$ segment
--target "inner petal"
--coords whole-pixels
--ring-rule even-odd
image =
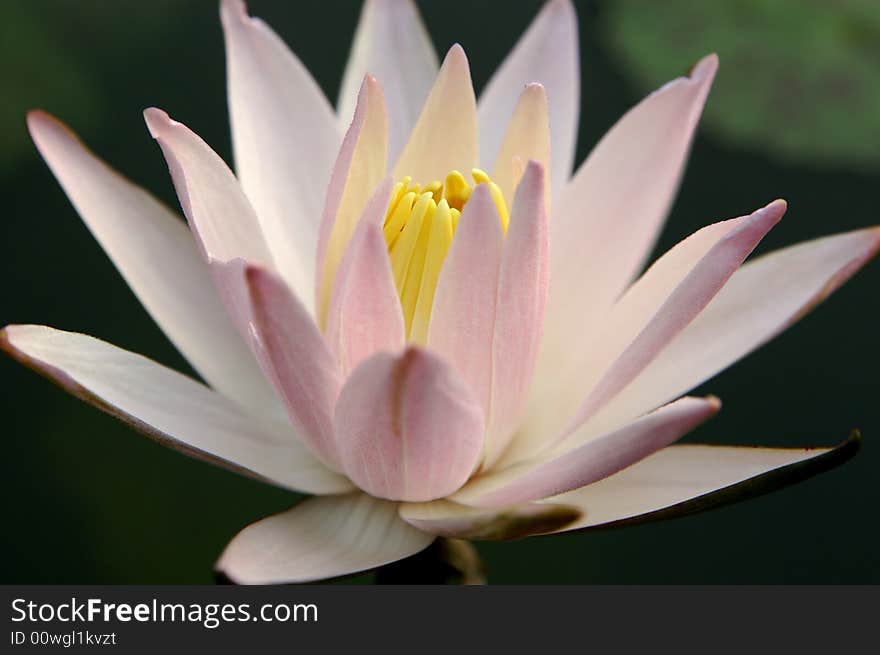
[[[509,217],[506,201],[501,190],[484,171],[475,168],[471,172],[472,184],[457,170],[450,171],[443,182],[433,181],[426,184],[414,183],[411,177],[404,177],[394,187],[383,227],[395,284],[403,311],[407,340],[421,344],[426,343],[434,294],[442,267],[456,230],[463,209],[477,184],[486,184],[496,205],[502,229],[506,233]]]

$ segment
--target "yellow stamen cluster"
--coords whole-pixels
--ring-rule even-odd
[[[435,181],[425,185],[413,184],[411,177],[405,177],[394,187],[384,223],[384,234],[388,249],[395,284],[402,306],[408,340],[425,344],[435,290],[442,266],[450,246],[463,209],[477,184],[486,184],[497,209],[502,229],[506,232],[510,217],[501,189],[480,168],[471,171],[475,186],[470,185],[459,171],[451,171],[443,182]]]

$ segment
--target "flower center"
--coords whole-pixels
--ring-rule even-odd
[[[442,266],[453,238],[462,211],[476,185],[486,184],[497,208],[502,229],[506,232],[509,219],[507,206],[500,188],[481,169],[473,169],[471,174],[475,184],[471,186],[459,171],[452,171],[446,177],[445,182],[435,181],[425,185],[413,184],[410,177],[404,178],[394,186],[384,224],[384,234],[388,249],[394,280],[403,311],[407,338],[418,343],[426,344],[428,327],[435,290]]]

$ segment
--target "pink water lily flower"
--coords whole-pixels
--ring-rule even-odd
[[[206,382],[200,382],[89,336],[32,325],[9,325],[2,333],[3,348],[71,392],[169,446],[244,474],[316,496],[247,527],[230,542],[216,567],[231,579],[243,583],[310,581],[373,568],[418,553],[438,537],[501,539],[647,520],[699,510],[808,476],[851,455],[857,439],[834,448],[780,449],[671,444],[719,411],[718,399],[683,395],[791,325],[864,265],[880,246],[878,227],[820,238],[742,263],[787,209],[779,199],[745,216],[713,223],[689,236],[643,271],[674,194],[718,61],[712,54],[629,110],[572,174],[579,112],[579,60],[576,18],[569,0],[548,2],[476,100],[464,51],[456,44],[439,63],[412,1],[366,0],[335,112],[303,65],[266,24],[249,16],[240,0],[223,0],[221,10],[227,50],[228,89],[236,174],[195,133],[157,108],[145,110],[146,125],[165,155],[191,234],[175,214],[96,158],[60,122],[37,110],[27,117],[32,138],[77,210],[156,322]]]

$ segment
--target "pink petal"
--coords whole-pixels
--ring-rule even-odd
[[[464,208],[451,245],[439,277],[433,304],[428,335],[428,347],[452,365],[474,393],[487,416],[490,406],[492,379],[492,343],[494,335],[496,298],[503,250],[503,235],[497,210],[486,185],[478,185]]]
[[[337,105],[340,123],[347,125],[355,108],[358,89],[364,76],[368,74],[375,76],[384,89],[390,113],[388,154],[392,160],[396,159],[417,119],[438,70],[437,55],[413,0],[365,0],[342,81]]]
[[[28,126],[35,143],[82,218],[149,313],[201,376],[215,389],[260,414],[277,407],[277,401],[246,346],[236,333],[218,297],[191,235],[180,218],[152,196],[120,175],[91,153],[65,125],[40,110],[28,113]]]
[[[467,386],[447,364],[432,354],[416,348],[410,348],[401,354],[378,353],[360,365],[352,374],[341,391],[335,413],[336,435],[344,470],[357,485],[373,496],[398,500],[425,501],[446,496],[460,487],[473,471],[482,446],[483,428],[482,412]]]
[[[239,0],[222,0],[221,15],[226,43],[229,108],[237,173],[243,189],[256,211],[270,251],[282,276],[300,298],[310,305],[314,274],[318,224],[326,184],[340,140],[340,132],[334,111],[310,73],[270,27],[258,19],[249,17],[244,3]]]
[[[652,249],[676,189],[697,122],[717,66],[717,57],[711,56],[699,62],[690,77],[674,80],[648,97],[622,117],[593,150],[560,197],[554,199],[550,241],[553,245],[550,276],[553,281],[548,302],[544,339],[535,380],[551,383],[572,362],[582,362],[592,345],[592,329],[638,273]]]
[[[348,479],[330,471],[302,447],[288,424],[250,415],[237,404],[191,379],[141,356],[88,336],[35,325],[11,325],[0,331],[0,345],[9,355],[45,376],[73,395],[119,419],[151,438],[186,454],[248,476],[265,480],[280,486],[309,493],[340,493],[352,488]]]
[[[715,414],[720,408],[720,402],[714,398],[699,398],[685,397],[661,408],[621,428],[589,440],[576,448],[555,450],[551,454],[497,472],[493,472],[474,479],[452,497],[456,502],[483,507],[499,507],[546,498],[590,484],[614,474],[675,441]]]
[[[332,413],[341,383],[338,367],[313,319],[281,280],[266,270],[251,266],[245,271],[247,290],[250,298],[252,345],[265,374],[275,386],[287,409],[289,418],[304,442],[326,465],[339,470],[340,460],[333,433]]]
[[[581,407],[575,423],[585,420],[633,379],[711,300],[766,234],[783,216],[787,205],[782,201],[776,201],[746,217],[726,221],[721,229],[724,236],[713,234],[714,230],[699,231],[659,260],[627,292],[615,306],[608,319],[609,326],[604,338],[600,338],[597,348],[605,353],[619,353]]]
[[[248,200],[244,195],[235,177],[223,161],[204,141],[182,124],[172,120],[165,112],[151,107],[144,111],[144,117],[152,135],[160,145],[167,161],[180,202],[205,258],[223,262],[238,258],[268,267],[274,266],[273,259],[267,247],[257,218]]]
[[[389,177],[370,201],[338,270],[328,312],[326,339],[335,355],[344,378],[365,359],[378,351],[396,351],[403,348],[405,341],[405,329],[401,306],[395,286],[382,227],[391,192],[391,182]]]
[[[415,182],[424,184],[437,180],[442,181],[451,170],[469,171],[477,165],[478,134],[477,129],[476,105],[467,58],[462,47],[456,44],[449,50],[415,126],[393,170],[393,175],[396,180],[410,175]]]
[[[473,540],[510,540],[560,530],[582,516],[577,508],[560,504],[528,503],[510,507],[488,509],[468,506],[445,500],[437,500],[425,503],[403,503],[398,510],[402,519],[421,530],[437,536]]]
[[[768,341],[805,315],[847,280],[880,251],[880,228],[875,227],[812,240],[765,255],[750,262],[737,271],[702,313],[666,347],[660,355],[650,364],[589,423],[597,425],[612,425],[649,410],[697,386]]]
[[[544,401],[534,403],[542,412],[530,416],[524,432],[534,435],[518,444],[520,458],[527,455],[530,448],[539,448],[557,442],[588,419],[625,386],[705,307],[761,239],[783,216],[786,206],[783,201],[776,201],[748,216],[714,224],[696,232],[664,255],[631,287],[610,312],[597,335],[590,341],[591,347],[587,357],[576,362],[577,370],[566,377],[561,371],[556,384],[564,390],[560,393],[549,389]],[[617,426],[604,424],[590,432],[604,431]]]
[[[803,448],[789,449],[695,445],[673,445],[604,480],[552,498],[550,502],[571,504],[584,511],[581,519],[566,526],[562,531],[642,523],[691,514],[764,494],[825,471],[851,458],[858,450],[859,438],[853,437],[833,448]]]
[[[353,120],[344,139],[331,175],[321,220],[315,278],[316,308],[320,326],[324,324],[336,273],[358,221],[369,199],[386,175],[387,118],[382,90],[374,78],[368,76],[363,79]]]
[[[410,526],[398,517],[396,504],[360,494],[310,498],[290,509],[258,521],[243,529],[227,546],[215,567],[234,582],[241,584],[259,584],[305,582],[336,577],[377,567],[415,554],[429,545],[435,537]]]
[[[550,130],[548,112],[547,96],[543,86],[536,83],[526,85],[518,101],[512,117],[507,127],[494,168],[493,179],[501,189],[505,198],[512,198],[529,161],[533,160],[542,165],[545,173],[545,187],[550,188],[546,180],[549,176],[550,168]],[[549,204],[550,196],[549,192],[544,195]]]
[[[486,464],[492,466],[509,443],[520,420],[529,391],[541,336],[548,288],[548,237],[543,166],[532,161],[528,165],[515,195],[509,229],[505,242],[499,280],[493,344],[491,414],[488,424],[485,451]]]
[[[552,127],[550,152],[552,163],[548,171],[554,183],[554,196],[568,182],[573,168],[577,138],[580,98],[580,78],[577,16],[570,0],[553,0],[547,3],[491,78],[480,96],[478,109],[481,159],[487,167],[495,161],[501,149],[506,127],[525,85],[534,82],[542,84],[546,89],[549,105],[549,122]]]

